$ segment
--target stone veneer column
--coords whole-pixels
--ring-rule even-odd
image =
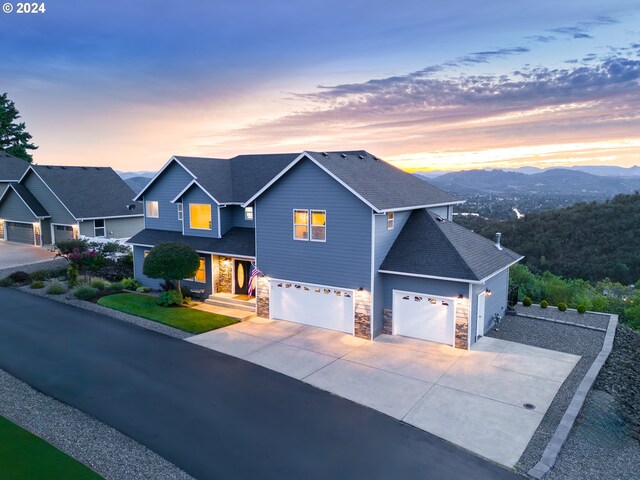
[[[217,277],[216,289],[216,293],[232,293],[232,259],[228,257],[224,257],[220,256],[217,261],[218,262]]]
[[[371,304],[371,297],[370,292],[362,290],[364,291],[355,291],[355,322],[354,335],[357,337],[367,339],[371,339],[371,315],[372,311]]]
[[[257,308],[256,312],[258,317],[269,318],[269,300],[270,302],[269,293],[270,293],[269,286],[269,282],[266,277],[258,277],[257,281],[256,294],[256,302]]]
[[[465,298],[460,298],[455,301],[456,306],[455,319],[455,348],[468,349],[469,329],[470,324],[469,319],[469,300]]]
[[[384,309],[383,312],[383,324],[382,333],[388,335],[392,335],[393,329],[392,320],[393,318],[391,309]]]

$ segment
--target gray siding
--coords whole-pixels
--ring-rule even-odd
[[[151,218],[145,217],[145,228],[162,230],[177,231],[182,231],[182,222],[178,220],[176,204],[170,203],[186,186],[193,178],[181,166],[174,162],[160,175],[143,195],[143,201],[159,201],[159,218]]]
[[[79,235],[87,237],[93,237],[94,235],[94,221],[81,221],[83,222],[79,222]]]
[[[428,208],[427,210],[432,212],[441,217],[447,219],[449,219],[449,211],[450,211],[448,206],[441,206],[443,207]]]
[[[40,179],[31,170],[22,182],[36,198],[40,203],[44,207],[51,217],[51,223],[66,224],[72,225],[77,223],[75,219],[66,208]]]
[[[41,228],[42,244],[45,245],[50,245],[52,241],[51,230],[51,223],[49,219],[45,219],[41,220]]]
[[[378,335],[382,332],[383,323],[384,297],[383,274],[377,273],[379,268],[410,215],[412,211],[394,212],[394,227],[391,231],[387,229],[387,215],[374,215],[375,220],[374,275],[375,286],[374,287],[373,310],[373,333],[374,337]]]
[[[302,160],[260,197],[256,214],[258,267],[269,277],[341,287],[370,290],[371,278],[371,209],[336,181],[309,160]],[[293,239],[293,209],[318,209],[327,211],[326,242],[299,241]]]
[[[233,210],[234,206],[229,206],[225,207],[221,207],[219,210],[220,220],[220,232],[222,236],[235,225],[233,225],[234,217]]]
[[[383,274],[384,296],[384,308],[388,309],[392,309],[393,290],[400,290],[404,291],[456,298],[460,295],[467,299],[469,295],[469,284],[465,283],[405,276],[399,275]]]
[[[238,227],[255,228],[254,220],[245,220],[244,215],[244,208],[237,206],[232,206],[233,218],[233,226]],[[254,219],[255,217],[255,210],[254,212]]]
[[[33,214],[27,206],[12,188],[7,193],[0,207],[0,218],[10,221],[23,222],[31,223],[37,221],[37,217]]]
[[[193,187],[183,196],[184,228],[184,235],[203,237],[216,238],[218,237],[218,207],[199,187]],[[190,228],[190,204],[207,204],[211,205],[211,230],[194,229]]]
[[[221,227],[221,234],[224,235],[229,230],[234,227],[251,228],[255,228],[255,224],[253,220],[245,220],[244,215],[244,208],[237,205],[231,205],[220,209]]]
[[[106,219],[105,222],[107,237],[110,238],[130,238],[136,234],[144,228],[144,217],[132,217],[130,218],[122,218]]]
[[[475,340],[477,331],[477,295],[486,290],[491,290],[492,295],[485,297],[485,333],[492,327],[494,323],[491,319],[496,314],[502,319],[506,313],[508,297],[509,275],[509,270],[507,269],[502,272],[489,279],[484,285],[473,285],[473,301],[471,313],[472,335],[471,334],[472,344]]]

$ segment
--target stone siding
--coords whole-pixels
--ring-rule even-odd
[[[269,284],[268,280],[264,277],[259,277],[258,279],[256,291],[256,302],[257,308],[256,312],[258,317],[269,318],[270,316],[269,308],[270,308],[269,288]]]
[[[384,309],[383,314],[383,321],[382,334],[391,335],[392,335],[393,329],[392,318],[393,318],[391,309]]]
[[[354,335],[357,337],[367,339],[371,339],[371,319],[372,321],[371,295],[369,291],[355,291],[355,307],[354,330]]]
[[[228,257],[217,257],[217,273],[215,281],[216,281],[216,287],[215,291],[218,293],[232,293],[232,272],[232,264],[233,260]]]
[[[464,298],[456,300],[455,325],[455,348],[468,349],[469,329],[469,300]]]

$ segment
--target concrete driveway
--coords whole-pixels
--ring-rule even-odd
[[[0,241],[0,270],[52,260],[55,255],[45,247],[45,248],[27,245],[12,243],[8,243],[4,241]]]
[[[287,322],[256,318],[222,329],[191,337],[187,341],[255,363],[379,411],[429,432],[503,465],[513,467],[525,449],[561,385],[581,357],[485,337],[478,342],[471,351],[463,351],[439,344],[405,337],[382,335],[374,341],[368,341],[338,332]],[[526,408],[525,404],[532,404],[534,409]]]

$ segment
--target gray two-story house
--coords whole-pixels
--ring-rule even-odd
[[[145,254],[159,242],[176,241],[190,245],[201,254],[201,266],[194,278],[185,280],[189,288],[202,290],[214,303],[240,305],[255,310],[258,315],[341,331],[370,339],[382,333],[420,338],[468,349],[507,309],[508,267],[523,257],[452,222],[453,207],[462,202],[414,176],[400,170],[365,151],[263,155],[243,155],[228,159],[173,157],[135,198],[144,202],[145,229],[129,241],[134,247],[135,276],[144,284],[158,289],[159,282],[142,275]],[[252,262],[259,268],[255,298],[246,296]]]

